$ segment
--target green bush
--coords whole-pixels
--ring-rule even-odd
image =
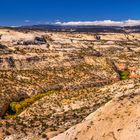
[[[121,80],[125,80],[129,79],[130,72],[127,70],[122,71],[120,72],[120,76]]]

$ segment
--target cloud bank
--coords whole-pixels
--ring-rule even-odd
[[[91,25],[106,26],[121,26],[119,27],[126,26],[135,26],[140,25],[140,20],[132,20],[118,21],[106,20],[102,20],[104,21],[81,21],[75,22],[77,21],[63,22],[59,22],[59,21],[54,24],[67,26],[70,25],[74,26],[87,25]]]

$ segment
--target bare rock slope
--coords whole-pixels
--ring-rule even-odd
[[[51,139],[52,140],[136,140],[140,139],[140,93],[140,89],[131,89],[118,94],[110,101],[102,107],[98,109],[98,110],[91,114],[81,123],[75,126],[74,126],[65,132]]]
[[[6,140],[15,139],[13,140],[23,139],[27,139],[31,140],[35,139],[37,140],[49,138],[52,138],[52,140],[73,140],[77,139],[82,140],[109,140],[107,139],[130,140],[128,139],[135,140],[139,137],[139,108],[140,84],[139,80],[127,80],[125,81],[121,81],[114,84],[97,89],[95,88],[74,92],[69,92],[68,95],[65,91],[63,94],[56,94],[49,97],[45,97],[43,98],[19,115],[19,117],[13,120],[3,120],[1,123],[2,128],[0,129],[4,139]],[[57,135],[62,132],[64,133]],[[75,126],[75,124],[79,124]],[[67,130],[66,132],[63,131]]]

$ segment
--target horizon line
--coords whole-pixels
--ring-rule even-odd
[[[53,25],[68,26],[116,26],[120,27],[131,26],[136,26],[140,25],[140,19],[138,20],[129,19],[127,20],[102,20],[86,21],[70,21],[64,22],[66,21],[62,22],[61,21],[51,22],[42,22],[38,24],[39,23],[32,23],[31,19],[30,21],[29,19],[28,22],[27,21],[26,19],[23,23],[23,24],[17,25],[0,25],[2,27],[16,27],[27,26],[42,25]],[[29,24],[25,24],[25,23],[27,23]]]

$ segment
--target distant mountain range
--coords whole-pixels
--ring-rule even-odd
[[[54,25],[56,24],[52,25],[51,24],[49,25],[45,25],[41,24],[43,25],[32,25],[26,26],[14,27],[17,29],[24,29],[39,30],[53,31],[64,32],[62,31],[73,32],[140,32],[140,25],[138,26],[127,26],[123,27],[115,26],[102,26],[88,25],[72,26],[74,25],[70,26]]]

